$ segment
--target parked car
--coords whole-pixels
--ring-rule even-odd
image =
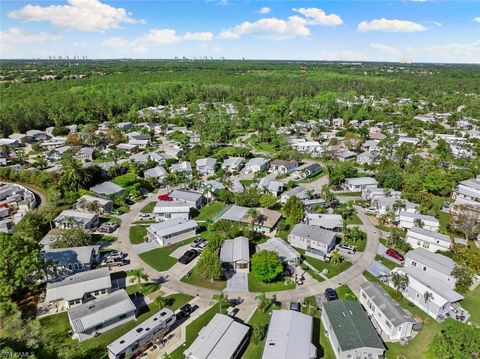
[[[103,223],[98,229],[99,232],[104,233],[111,233],[115,231],[119,226],[120,225],[114,222],[105,222],[107,223]]]
[[[127,253],[120,252],[116,251],[113,251],[106,253],[104,257],[105,259],[118,258],[125,258],[127,255]]]
[[[189,263],[198,256],[199,252],[195,250],[191,249],[188,249],[178,260],[178,262],[186,265],[187,264]]]
[[[177,318],[184,318],[189,317],[193,310],[193,307],[188,303],[186,304],[180,308],[176,314]]]
[[[203,238],[199,237],[199,238],[194,239],[192,243],[191,242],[191,247],[194,248],[200,247],[201,244],[205,242],[206,242]]]
[[[130,263],[130,260],[123,258],[115,257],[113,258],[108,258],[101,263],[109,267],[118,267],[126,265]]]
[[[325,291],[325,297],[326,301],[330,301],[337,300],[338,298],[338,296],[335,290],[331,288],[327,288]]]
[[[398,261],[403,262],[405,258],[404,257],[404,256],[393,249],[389,248],[386,252],[387,256],[391,257],[397,260]]]
[[[345,244],[341,244],[336,247],[340,252],[350,254],[355,254],[356,252],[356,247],[352,245]]]
[[[301,306],[299,302],[290,302],[290,310],[297,311],[297,312],[301,312]]]
[[[160,195],[157,197],[159,201],[172,201],[172,198],[167,194],[163,194],[161,195]]]

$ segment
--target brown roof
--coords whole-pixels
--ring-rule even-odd
[[[277,165],[275,166],[285,165],[285,166],[298,164],[298,162],[294,160],[275,160],[271,162],[271,165]]]
[[[259,223],[255,222],[255,225],[259,225],[260,226],[269,228],[273,228],[283,215],[280,212],[272,210],[261,208],[257,208],[257,211],[261,219]],[[249,216],[248,213],[241,219],[241,222],[247,223],[251,224],[251,219],[250,214]]]

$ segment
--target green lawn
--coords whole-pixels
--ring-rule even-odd
[[[184,359],[183,353],[193,342],[197,337],[200,330],[208,324],[215,314],[220,313],[220,307],[216,304],[209,309],[199,317],[189,324],[186,328],[186,342],[170,354],[169,359]],[[222,312],[225,314],[227,309],[228,308],[222,308]]]
[[[304,264],[302,264],[302,270],[306,271],[310,276],[319,282],[321,282],[325,280],[324,278],[317,274],[310,268]]]
[[[132,244],[139,244],[144,242],[144,239],[147,233],[147,227],[145,226],[131,226],[130,229],[129,235],[130,241]]]
[[[330,278],[349,268],[352,264],[345,260],[335,265],[331,263],[325,262],[305,255],[305,261],[312,265],[315,268],[321,272],[325,269],[329,270],[325,275]],[[304,255],[304,251],[297,248],[297,251]]]
[[[142,213],[152,213],[155,206],[157,202],[155,201],[153,201],[144,206],[140,211]]]
[[[97,337],[82,342],[81,347],[90,358],[105,359],[107,358],[106,346],[147,319],[161,309],[154,302],[142,309],[136,320],[126,323],[101,334]],[[67,313],[65,312],[40,319],[42,330],[46,333],[54,335],[58,340],[59,345],[72,343],[72,339],[68,336],[68,332],[71,328],[68,319]],[[180,293],[165,297],[173,303],[167,307],[174,311],[194,298],[185,294]]]
[[[355,246],[357,251],[359,252],[363,252],[365,249],[367,242],[366,238],[363,240],[358,240],[355,242],[349,239],[347,240],[342,240],[342,243],[349,244]]]
[[[165,271],[169,269],[177,262],[177,258],[170,257],[170,254],[177,248],[192,242],[193,238],[186,240],[167,247],[158,248],[156,249],[139,254],[139,257],[146,263],[158,271]]]
[[[200,221],[204,221],[211,218],[225,207],[225,204],[222,202],[213,202],[201,208],[198,215],[194,217],[195,220]]]
[[[156,291],[160,288],[160,284],[156,283],[141,283],[139,287],[136,283],[132,285],[132,282],[127,282],[127,286],[126,290],[128,294],[140,293],[141,294],[145,296]]]
[[[349,225],[361,225],[363,224],[359,217],[355,214],[353,214],[353,215],[348,218],[347,217],[346,224]]]
[[[257,308],[253,315],[250,319],[248,323],[251,327],[258,324],[261,325],[268,325],[270,321],[270,314],[272,310],[277,309],[281,309],[281,306],[271,306],[268,310],[264,312]],[[251,339],[245,351],[242,356],[243,359],[260,359],[262,355],[263,349],[266,340],[262,340],[261,342],[255,343]]]
[[[376,254],[375,260],[381,263],[390,269],[393,269],[399,266],[398,264],[381,255]]]
[[[181,279],[182,282],[202,287],[206,288],[213,289],[221,290],[226,288],[226,282],[225,280],[213,281],[203,278],[197,274],[197,272],[194,267],[188,274]]]
[[[299,183],[310,183],[318,179],[327,175],[327,172],[322,170],[313,176],[299,181]]]
[[[344,192],[334,192],[335,195],[340,196],[345,196],[352,197],[361,196],[362,192],[354,192],[346,191]]]
[[[461,305],[470,312],[471,316],[469,320],[479,325],[480,325],[480,286],[476,286],[478,287],[473,291],[469,291],[464,295],[465,299],[461,302]]]
[[[294,289],[296,285],[295,286],[295,282],[289,279],[287,281],[283,280],[277,281],[270,283],[265,283],[257,279],[255,275],[251,271],[248,275],[248,288],[250,292],[265,292],[280,291]]]
[[[350,300],[356,300],[356,296],[355,295],[350,288],[346,285],[339,286],[341,287],[336,288],[337,296],[338,294],[339,299]]]

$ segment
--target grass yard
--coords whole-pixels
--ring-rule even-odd
[[[349,225],[361,225],[363,224],[359,217],[355,214],[353,214],[353,215],[348,218],[347,217],[346,224]]]
[[[339,263],[334,265],[334,264],[322,261],[308,256],[304,256],[306,262],[310,264],[315,268],[321,272],[325,269],[329,270],[325,275],[329,278],[333,277],[347,269],[353,264],[345,260]],[[303,255],[304,255],[304,251],[299,248],[295,249]]]
[[[375,260],[381,263],[385,266],[390,269],[393,269],[399,266],[398,264],[381,255],[376,254]]]
[[[148,307],[144,307],[143,312],[137,316],[137,320],[126,323],[101,334],[94,338],[82,342],[81,346],[89,358],[106,359],[107,355],[106,346],[150,317],[161,309],[155,303],[151,303]],[[71,328],[69,322],[67,313],[65,312],[40,319],[42,330],[46,333],[54,335],[58,340],[58,345],[73,343],[73,340],[68,336],[68,332]],[[189,301],[194,298],[188,295],[179,293],[164,297],[172,303],[168,308],[175,310]]]
[[[342,238],[342,243],[347,244],[349,244],[355,246],[357,251],[359,252],[363,252],[365,249],[367,242],[366,238],[362,240],[358,240],[355,242],[349,239],[347,240],[343,240]]]
[[[227,284],[225,280],[215,281],[211,281],[207,279],[203,278],[196,273],[195,266],[188,274],[181,279],[182,282],[194,285],[201,287],[212,289],[221,290],[225,289]]]
[[[131,226],[130,229],[129,235],[130,241],[132,244],[140,244],[144,242],[144,239],[147,233],[147,227],[145,226]]]
[[[464,295],[465,299],[461,302],[461,305],[470,312],[471,316],[469,320],[477,324],[478,325],[480,325],[480,286],[476,286],[478,287],[473,291],[469,291]]]
[[[134,285],[133,283],[128,281],[126,290],[129,295],[136,293],[139,293],[145,296],[154,292],[160,289],[160,284],[156,283],[141,283],[139,287],[136,283]]]
[[[142,213],[152,213],[155,206],[157,202],[156,201],[152,201],[143,207],[140,211]]]
[[[273,305],[268,310],[264,312],[257,308],[253,315],[250,319],[248,323],[252,328],[255,325],[268,325],[270,321],[270,315],[272,310],[277,309],[281,309],[281,306]],[[265,346],[265,339],[255,344],[250,337],[250,341],[245,351],[242,356],[243,359],[260,359],[262,355],[264,344]]]
[[[337,294],[339,298],[339,299],[348,300],[355,300],[357,299],[355,295],[350,288],[346,285],[343,285],[337,288],[336,289]]]
[[[313,176],[299,181],[299,183],[310,183],[318,179],[327,175],[327,172],[322,170]]]
[[[139,257],[146,263],[158,271],[165,271],[169,269],[176,263],[177,263],[177,259],[169,256],[173,251],[179,247],[183,246],[192,242],[194,238],[186,240],[167,247],[158,248],[156,249],[139,254]]]
[[[281,280],[270,283],[265,283],[257,279],[251,271],[248,275],[248,288],[250,292],[265,292],[280,291],[294,289],[296,285],[295,282],[290,279],[286,280]]]
[[[338,196],[351,197],[360,197],[362,193],[363,192],[355,192],[345,191],[343,192],[334,192],[334,194]]]
[[[215,314],[220,313],[220,308],[218,304],[215,304],[209,309],[204,313],[192,322],[186,327],[186,338],[185,343],[172,352],[169,357],[171,359],[184,359],[183,353],[193,342],[197,337],[200,330],[208,324]],[[225,314],[228,308],[222,308],[222,313]]]
[[[201,208],[200,207],[199,213],[194,219],[198,221],[204,221],[211,218],[225,207],[225,204],[222,202],[213,202]]]

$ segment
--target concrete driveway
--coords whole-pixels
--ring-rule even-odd
[[[231,278],[227,280],[227,286],[225,290],[223,291],[228,292],[248,292],[248,274],[246,273],[235,273]]]

